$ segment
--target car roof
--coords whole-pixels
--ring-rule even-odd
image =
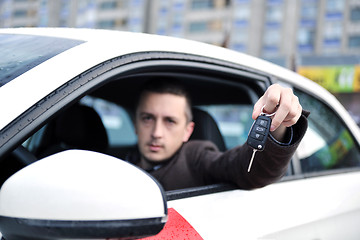
[[[82,59],[90,62],[101,62],[115,57],[138,52],[147,52],[151,51],[166,52],[176,52],[202,56],[235,63],[260,71],[268,73],[281,78],[303,80],[302,77],[287,69],[277,65],[261,59],[225,48],[190,40],[166,36],[162,36],[142,33],[126,32],[109,30],[95,29],[52,28],[15,28],[11,29],[0,29],[0,34],[25,34],[29,35],[42,36],[80,40],[86,42],[80,46],[74,48],[76,49],[90,49],[95,52],[87,59]],[[87,56],[84,51],[83,55],[77,56],[70,49],[65,53],[74,57],[82,57]],[[80,50],[75,53],[80,54]],[[82,66],[76,66],[79,68]]]
[[[88,29],[54,28],[14,28],[10,29],[0,29],[0,34],[20,34],[70,39],[83,41],[85,42],[61,53],[42,63],[8,83],[0,88],[0,112],[10,113],[0,119],[0,129],[4,127],[24,111],[53,91],[74,77],[99,64],[113,58],[139,52],[169,52],[196,55],[224,61],[237,64],[257,71],[262,72],[283,80],[308,92],[316,93],[317,97],[324,99],[334,108],[341,112],[346,112],[334,97],[321,87],[313,82],[289,70],[261,59],[220,47],[212,45],[184,39],[140,33],[123,32],[110,30]],[[18,101],[20,95],[23,101]],[[346,119],[350,121],[349,117],[345,116]],[[4,104],[9,102],[13,104]],[[48,79],[50,75],[52,79]]]

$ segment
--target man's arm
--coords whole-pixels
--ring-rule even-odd
[[[261,152],[256,153],[254,159],[250,173],[247,170],[249,165],[253,150],[246,144],[239,146],[222,153],[217,150],[215,145],[209,142],[205,145],[192,146],[200,155],[199,158],[191,158],[190,164],[192,164],[197,173],[202,175],[207,184],[218,182],[230,182],[235,183],[240,189],[253,189],[262,187],[277,181],[286,173],[288,165],[292,157],[305,134],[308,125],[307,120],[308,112],[304,111],[296,124],[292,126],[292,134],[291,141],[283,144],[269,136],[265,146],[265,150]]]
[[[252,117],[256,120],[262,110],[268,113],[276,112],[273,118],[270,130],[272,136],[269,136],[264,152],[256,153],[251,171],[247,172],[253,150],[246,144],[227,151],[223,154],[216,151],[203,151],[203,156],[199,159],[206,159],[200,163],[199,166],[203,164],[204,170],[214,179],[236,183],[241,189],[249,189],[258,188],[274,182],[281,178],[286,172],[288,164],[296,150],[307,129],[307,120],[308,112],[303,111],[298,99],[289,88],[285,88],[277,84],[270,86],[263,96],[261,97],[255,105]]]

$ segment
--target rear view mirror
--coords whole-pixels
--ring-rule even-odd
[[[70,150],[47,157],[28,166],[16,173],[5,182],[0,191],[0,232],[6,240],[47,239],[87,239],[136,238],[154,235],[160,232],[167,220],[167,206],[163,191],[159,184],[149,175],[136,167],[116,158],[99,153],[81,150]]]

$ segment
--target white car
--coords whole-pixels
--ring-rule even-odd
[[[111,239],[153,236],[146,239],[356,239],[360,237],[360,132],[358,127],[335,97],[313,82],[291,71],[259,59],[226,49],[188,40],[144,34],[102,30],[78,29],[19,28],[15,29],[0,29],[0,183],[0,234],[5,240],[30,239]],[[198,132],[192,137],[212,140],[223,150],[245,142],[251,123],[252,106],[270,84],[277,83],[291,87],[300,100],[303,108],[310,111],[308,131],[292,160],[286,175],[281,181],[260,189],[245,191],[226,183],[165,192],[149,175],[124,161],[127,152],[136,146],[136,135],[132,124],[133,108],[139,87],[146,79],[160,76],[172,77],[189,87],[195,109],[206,113],[206,117],[201,120],[215,122],[214,129],[206,128],[204,122],[197,122]],[[218,129],[220,134],[210,135]]]

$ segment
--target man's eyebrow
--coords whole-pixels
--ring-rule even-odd
[[[178,118],[174,116],[164,116],[163,118],[172,120],[177,121],[178,121]]]
[[[176,121],[180,120],[179,119],[179,117],[171,115],[166,115],[161,117],[164,119],[170,119]],[[139,113],[140,116],[144,116],[144,115],[148,116],[155,117],[155,115],[151,113],[144,111],[143,111]]]
[[[137,116],[140,118],[145,117],[149,117],[154,118],[156,117],[152,114],[147,112],[139,112]]]
[[[140,114],[138,115],[149,115],[153,116],[155,115],[149,112],[143,111],[138,113]]]

